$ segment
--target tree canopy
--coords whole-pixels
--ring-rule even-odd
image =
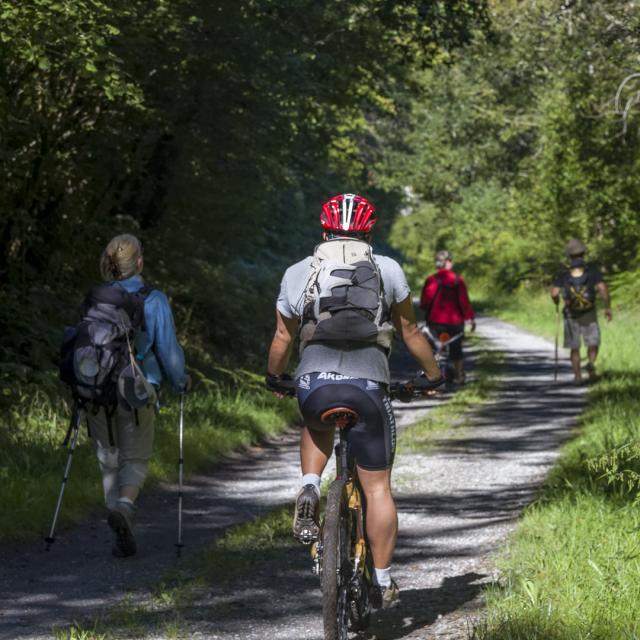
[[[469,272],[507,290],[529,283],[547,282],[562,257],[564,244],[571,236],[586,240],[592,258],[597,260],[612,274],[635,266],[640,235],[638,172],[638,78],[639,12],[637,2],[577,1],[491,2],[491,29],[479,32],[469,45],[452,53],[450,64],[416,72],[422,90],[407,97],[409,117],[399,128],[396,145],[388,152],[383,171],[386,185],[407,185],[409,214],[396,219],[393,240],[415,262],[417,274],[430,268],[434,249],[447,245]]]
[[[284,265],[307,254],[318,236],[317,213],[321,200],[343,190],[366,191],[391,214],[400,197],[397,187],[383,188],[376,167],[387,144],[384,124],[400,117],[399,96],[417,86],[417,73],[448,61],[451,51],[468,43],[487,20],[485,3],[462,0],[395,2],[376,0],[316,2],[309,0],[114,0],[0,0],[0,238],[0,321],[7,328],[0,339],[0,367],[4,380],[25,379],[51,366],[63,321],[72,322],[82,291],[96,279],[99,253],[112,235],[126,230],[139,234],[145,245],[145,275],[173,295],[183,340],[206,361],[212,358],[258,366],[263,361],[278,280]]]

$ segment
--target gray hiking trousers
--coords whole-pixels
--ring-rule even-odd
[[[120,486],[129,485],[142,488],[148,473],[148,463],[152,455],[155,420],[155,410],[152,405],[133,412],[118,407],[111,417],[112,444],[110,443],[109,422],[104,409],[100,409],[97,414],[88,411],[89,432],[93,442],[101,472],[106,506],[111,510],[120,496]]]

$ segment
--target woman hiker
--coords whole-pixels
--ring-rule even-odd
[[[135,556],[137,548],[134,532],[134,521],[137,499],[148,473],[148,464],[152,454],[157,405],[157,392],[164,374],[176,391],[185,393],[190,387],[192,381],[185,371],[184,354],[177,340],[172,312],[167,297],[158,289],[146,287],[142,275],[144,263],[142,244],[134,235],[124,234],[113,238],[104,249],[100,261],[102,280],[131,294],[139,293],[143,301],[143,321],[135,332],[132,348],[135,359],[133,376],[143,374],[143,407],[138,400],[134,402],[135,410],[119,400],[112,409],[100,408],[88,411],[89,431],[95,447],[101,473],[106,506],[109,510],[108,523],[114,533],[113,555],[119,557]],[[128,384],[121,373],[118,382],[120,394],[139,393],[140,389]]]

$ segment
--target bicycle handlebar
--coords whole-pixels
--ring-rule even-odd
[[[446,380],[443,374],[437,380],[430,380],[421,372],[410,380],[406,382],[392,382],[389,389],[389,392],[392,399],[397,399],[403,402],[409,402],[414,398],[422,396],[429,391],[435,390],[445,384]],[[270,374],[266,374],[265,381],[266,388],[272,392],[286,396],[293,397],[296,395],[296,384],[294,379],[288,374],[284,374],[277,376]]]
[[[397,399],[403,402],[410,402],[412,399],[423,396],[430,391],[434,391],[446,383],[446,379],[443,374],[435,380],[429,380],[423,373],[406,382],[395,382],[390,385],[390,395],[392,399]]]
[[[272,374],[267,373],[265,377],[265,387],[272,392],[292,397],[296,395],[296,387],[295,380],[289,375],[285,373],[277,376]]]

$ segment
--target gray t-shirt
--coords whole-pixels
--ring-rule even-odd
[[[387,356],[379,347],[371,346],[349,349],[341,349],[321,344],[309,344],[304,350],[294,377],[314,372],[331,372],[390,384],[390,376]],[[277,310],[286,318],[300,318],[303,312],[304,300],[304,293],[310,274],[311,265],[313,257],[309,256],[288,268],[283,277],[277,303]],[[383,280],[386,300],[389,305],[396,304],[410,296],[410,290],[402,269],[396,261],[388,257],[374,254],[374,259],[380,271]]]

